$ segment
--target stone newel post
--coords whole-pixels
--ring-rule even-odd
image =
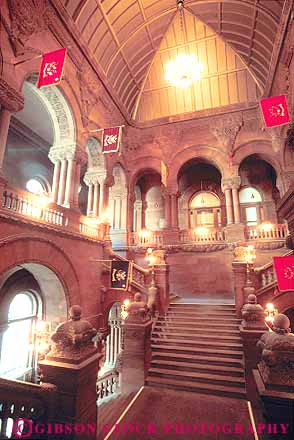
[[[97,332],[88,321],[81,319],[81,307],[76,305],[71,307],[69,320],[59,325],[51,338],[53,342],[52,348],[45,360],[40,363],[44,381],[49,382],[57,386],[57,396],[58,394],[56,413],[58,418],[57,423],[80,424],[91,424],[94,428],[94,433],[81,434],[80,432],[65,436],[71,440],[83,438],[83,435],[87,435],[87,439],[96,439],[96,433],[95,427],[97,423],[96,386],[97,373],[99,368],[99,361],[102,356],[92,341]]]
[[[254,376],[259,395],[263,403],[267,420],[268,422],[277,424],[279,433],[283,434],[282,437],[288,440],[293,439],[294,435],[294,335],[289,327],[290,322],[287,316],[282,314],[275,315],[273,323],[273,331],[263,335],[257,345],[261,352],[261,360],[258,366],[258,370],[254,370]],[[282,423],[287,428],[285,433],[282,427]]]
[[[123,350],[121,354],[121,390],[123,394],[135,391],[145,384],[145,379],[151,356],[151,334],[152,322],[147,315],[147,305],[142,301],[142,297],[140,293],[136,293],[133,302],[129,305],[128,310],[129,314],[125,321],[123,328]]]

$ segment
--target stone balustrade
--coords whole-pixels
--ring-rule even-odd
[[[117,393],[118,392],[119,384],[119,374],[117,370],[113,369],[108,371],[100,377],[98,377],[96,389],[97,393],[97,401],[98,405],[107,398]]]
[[[73,211],[50,202],[46,197],[38,196],[28,192],[13,188],[7,187],[2,191],[0,205],[0,214],[7,215],[18,220],[30,221],[35,224],[46,225],[57,230],[77,234],[99,240],[107,240],[109,237],[109,225],[103,223],[99,224],[90,224],[89,218],[80,214],[76,211]]]
[[[129,235],[129,245],[132,246],[158,246],[162,245],[164,241],[163,238],[163,231],[155,231],[143,230],[139,232],[134,232]]]
[[[287,224],[271,224],[263,226],[264,225],[254,226],[245,226],[245,239],[254,241],[261,240],[285,240],[288,234],[288,228]]]
[[[180,243],[189,243],[194,242],[192,243],[223,242],[226,240],[225,232],[223,228],[198,228],[200,230],[195,229],[183,230],[180,231]]]

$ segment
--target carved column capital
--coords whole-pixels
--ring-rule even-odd
[[[2,78],[0,78],[0,103],[3,107],[12,112],[17,112],[23,109],[24,105],[24,98],[21,92],[18,91],[13,88]]]

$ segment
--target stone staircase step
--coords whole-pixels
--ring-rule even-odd
[[[195,320],[192,321],[180,319],[173,318],[175,319],[164,319],[162,318],[157,320],[156,325],[168,324],[169,325],[180,327],[186,327],[190,328],[191,327],[195,328],[202,329],[204,333],[208,330],[214,331],[215,329],[219,329],[239,331],[239,327],[240,323],[239,321],[236,323],[231,324],[227,324],[221,323],[221,321],[217,322],[213,321],[213,330],[210,326],[208,327],[207,323],[207,319]]]
[[[206,383],[202,383],[194,381],[189,381],[177,380],[168,378],[152,376],[148,376],[146,381],[147,385],[166,387],[169,388],[202,393],[205,394],[226,396],[229,397],[233,397],[242,399],[246,399],[246,390],[238,387],[230,387],[219,385]]]
[[[169,360],[157,359],[151,359],[151,368],[160,368],[171,369],[176,368],[180,371],[185,372],[206,372],[210,373],[210,372],[214,373],[216,372],[222,375],[226,376],[239,377],[244,378],[244,369],[241,367],[234,367],[226,365],[222,367],[218,365],[199,364],[195,362],[189,362]]]
[[[206,313],[200,312],[191,312],[193,311],[188,312],[168,311],[165,317],[172,318],[170,317],[174,318],[175,317],[180,318],[182,317],[186,319],[187,318],[199,318],[213,320],[215,319],[224,321],[228,320],[229,322],[237,320],[236,315],[235,313],[229,314],[221,314],[210,312]]]
[[[221,316],[201,315],[183,315],[175,314],[173,315],[165,315],[165,317],[160,319],[164,319],[166,321],[189,321],[196,322],[194,321],[210,324],[208,325],[215,324],[219,324],[228,325],[239,324],[239,326],[241,322],[242,321],[236,318],[229,318],[223,319],[225,318]]]
[[[150,367],[148,374],[149,376],[166,377],[170,377],[175,379],[180,378],[183,380],[197,381],[200,382],[212,384],[218,384],[228,386],[245,387],[245,381],[244,377],[232,377],[219,374],[212,374],[208,373],[187,371],[180,370],[175,370],[163,368],[156,368]]]
[[[206,308],[201,308],[177,307],[170,307],[169,305],[168,310],[168,314],[169,312],[184,313],[201,313],[205,314],[207,313],[218,314],[222,314],[231,316],[231,315],[235,316],[236,314],[236,310],[234,309],[226,309]]]
[[[194,328],[195,327],[192,328],[188,326],[183,328],[183,326],[166,323],[166,324],[157,325],[157,323],[154,328],[154,332],[160,330],[164,333],[165,332],[170,332],[174,333],[178,332],[182,333],[191,334],[189,333],[204,335],[215,338],[215,329],[208,329],[204,327]],[[236,329],[237,330],[231,330],[226,329],[222,330],[218,330],[216,335],[238,337],[240,340],[240,331]]]
[[[170,360],[171,362],[175,361],[180,362],[189,362],[193,361],[199,365],[203,364],[204,365],[210,365],[230,367],[243,368],[243,363],[242,359],[231,359],[226,357],[216,356],[210,356],[206,355],[206,356],[187,354],[175,352],[161,351],[155,351],[152,355],[152,360]]]
[[[155,337],[151,337],[151,341],[154,343],[174,344],[181,344],[185,345],[187,344],[192,347],[192,346],[201,347],[216,347],[227,348],[233,350],[242,351],[243,347],[242,343],[221,342],[217,341],[205,341],[189,339],[189,340],[185,339],[169,338],[164,338],[166,339]]]
[[[190,347],[190,346],[185,347],[182,345],[176,345],[164,344],[161,340],[161,343],[155,344],[151,344],[152,350],[169,350],[180,353],[190,353],[211,356],[215,356],[219,355],[225,357],[233,359],[243,359],[243,351],[234,351],[227,349],[221,349],[217,347],[211,348]]]
[[[165,329],[162,327],[155,327],[152,333],[152,336],[159,335],[156,337],[165,338],[173,337],[180,338],[178,337],[189,339],[193,339],[198,340],[200,334],[195,334],[193,330],[185,332],[177,330],[175,331],[170,331],[170,329]],[[201,340],[214,341],[219,342],[223,341],[224,342],[235,342],[240,343],[243,341],[238,334],[238,336],[228,335],[218,335],[220,334],[215,335],[211,334],[212,335],[203,334],[202,332],[201,336]]]

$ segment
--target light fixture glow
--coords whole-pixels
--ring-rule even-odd
[[[203,64],[198,62],[194,55],[181,54],[176,57],[176,59],[169,62],[166,67],[166,74],[165,79],[169,82],[176,87],[186,88],[190,86],[192,82],[201,79],[201,73],[203,70]]]
[[[208,235],[209,229],[204,226],[199,226],[194,229],[194,233],[197,235],[203,236]]]
[[[32,178],[34,179],[30,179],[26,184],[26,187],[28,191],[32,193],[37,195],[41,195],[44,193],[44,189],[40,181],[36,179]]]

